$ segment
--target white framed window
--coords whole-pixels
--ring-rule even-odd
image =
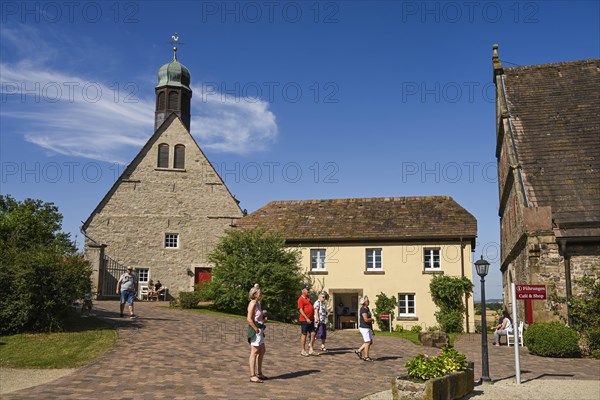
[[[427,270],[441,270],[440,253],[440,248],[424,248],[424,268],[427,272]]]
[[[167,233],[165,234],[164,247],[167,248],[178,248],[179,246],[179,234],[175,233]]]
[[[412,317],[416,316],[416,311],[415,294],[411,293],[398,293],[398,317]]]
[[[138,282],[141,283],[147,283],[149,280],[149,269],[147,268],[136,268],[135,271],[138,278]]]
[[[324,271],[326,268],[326,250],[324,249],[311,249],[311,255],[310,253],[311,261],[311,270],[314,271]]]
[[[382,249],[378,248],[379,249],[366,249],[366,267],[367,271],[382,270]]]

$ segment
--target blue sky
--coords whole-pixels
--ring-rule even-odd
[[[504,66],[538,64],[600,57],[600,13],[598,1],[514,1],[440,2],[398,1],[187,2],[183,1],[31,2],[6,1],[1,4],[0,49],[1,98],[0,103],[0,192],[21,199],[32,197],[55,203],[64,217],[64,228],[82,245],[79,227],[153,132],[154,89],[158,68],[172,58],[170,38],[177,31],[182,41],[177,58],[190,69],[192,78],[192,133],[244,208],[251,212],[272,200],[362,197],[450,195],[477,218],[479,234],[475,256],[483,255],[492,265],[486,284],[487,298],[501,298],[501,278],[499,270],[499,228],[495,149],[495,115],[491,60],[493,43],[498,43]],[[480,296],[476,278],[476,299]]]

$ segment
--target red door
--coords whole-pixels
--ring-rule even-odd
[[[208,282],[212,280],[212,276],[211,269],[203,268],[195,268],[195,279],[194,283],[198,288],[202,286],[204,282]]]

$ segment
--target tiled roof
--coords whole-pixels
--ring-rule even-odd
[[[600,58],[578,61],[510,68],[503,69],[510,116],[514,129],[516,149],[522,168],[528,199],[533,206],[551,206],[553,219],[559,226],[600,227]]]
[[[343,199],[274,201],[238,221],[236,226],[243,229],[260,227],[279,232],[288,242],[309,241],[390,241],[403,240],[458,239],[462,236],[466,240],[474,240],[477,234],[476,218],[448,196],[429,196],[425,197],[359,198]]]

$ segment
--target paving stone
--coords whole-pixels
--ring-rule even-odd
[[[94,304],[97,316],[117,325],[119,337],[116,346],[97,360],[69,375],[39,386],[5,394],[2,399],[153,399],[237,399],[250,398],[273,399],[357,399],[389,388],[391,378],[405,372],[404,364],[417,353],[437,354],[438,349],[419,346],[404,339],[376,335],[370,356],[376,360],[370,363],[360,361],[352,351],[362,343],[359,332],[351,330],[328,332],[327,346],[330,351],[319,356],[304,357],[299,354],[299,327],[280,324],[269,324],[267,330],[267,349],[263,371],[270,379],[262,384],[249,383],[248,361],[249,347],[245,336],[246,326],[245,319],[166,308],[166,303],[136,302],[137,320],[131,321],[118,318],[118,302],[105,301]],[[537,379],[573,379],[600,380],[600,360],[584,359],[556,359],[539,357],[529,354],[525,348],[521,356],[522,380]],[[514,348],[492,346],[490,337],[489,362],[490,375],[493,380],[514,379]],[[481,377],[481,335],[464,335],[457,340],[455,347],[475,363],[475,378]]]

